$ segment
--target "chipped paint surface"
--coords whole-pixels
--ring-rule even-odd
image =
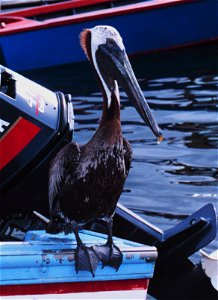
[[[65,262],[74,262],[75,259],[74,254],[74,250],[72,249],[63,249],[58,250],[41,250],[43,251],[42,256],[42,263],[46,264],[50,264],[51,262],[50,258],[48,257],[52,257],[61,264]]]
[[[26,233],[26,242],[2,242],[0,260],[1,266],[0,283],[4,285],[21,283],[24,284],[39,283],[72,282],[99,281],[132,279],[143,278],[151,278],[154,270],[154,259],[157,255],[156,248],[147,246],[117,238],[114,238],[115,243],[119,246],[123,254],[123,262],[117,273],[113,268],[107,266],[102,269],[102,265],[99,263],[94,279],[89,272],[81,271],[78,275],[75,270],[75,263],[74,256],[76,245],[75,238],[73,234],[66,235],[62,234],[52,235],[46,234],[45,231],[34,231]],[[106,235],[84,230],[80,232],[81,238],[87,246],[95,244],[105,244],[107,237]],[[149,257],[154,257],[151,261],[146,260]]]

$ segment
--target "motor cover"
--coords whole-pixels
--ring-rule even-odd
[[[47,214],[48,212],[48,175],[49,163],[58,150],[67,143],[72,140],[73,124],[73,108],[70,95],[65,95],[60,92],[55,93],[24,77],[0,65],[0,194],[0,216],[7,216],[14,213],[27,213],[34,210],[38,210]]]

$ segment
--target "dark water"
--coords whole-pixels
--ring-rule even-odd
[[[155,138],[147,126],[142,121],[125,94],[121,90],[121,114],[123,134],[131,143],[134,156],[130,173],[126,182],[124,190],[120,200],[126,206],[134,210],[149,221],[162,229],[166,229],[180,222],[180,216],[191,214],[208,203],[212,203],[217,207],[218,203],[217,168],[217,140],[218,68],[217,45],[212,44],[205,46],[201,46],[130,58],[133,68],[146,98],[163,132],[164,140],[160,145],[157,144]],[[86,143],[94,133],[97,127],[102,110],[102,97],[91,69],[88,63],[76,64],[78,65],[65,66],[47,70],[43,72],[34,72],[24,74],[52,90],[59,90],[73,94],[76,121],[75,126],[75,140],[81,144]],[[206,249],[209,253],[218,246],[214,240]]]

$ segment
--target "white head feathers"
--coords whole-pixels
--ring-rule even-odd
[[[116,29],[110,26],[97,26],[91,29],[90,28],[91,34],[91,52],[94,65],[97,72],[105,90],[107,97],[108,103],[108,107],[110,107],[111,101],[111,92],[108,88],[99,70],[95,55],[99,45],[104,44],[106,44],[108,38],[109,39],[113,39],[122,51],[123,50],[125,49],[122,39],[120,35]],[[119,102],[119,95],[117,82],[115,81],[116,88],[115,91],[118,100]]]

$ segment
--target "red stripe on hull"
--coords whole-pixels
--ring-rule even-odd
[[[136,279],[132,280],[100,281],[79,282],[65,283],[32,284],[26,285],[14,285],[0,286],[0,295],[3,296],[28,295],[41,294],[60,294],[67,293],[96,292],[109,291],[142,290],[146,290],[148,287],[149,279]]]
[[[13,159],[27,146],[38,133],[41,129],[35,125],[27,120],[21,117],[19,117],[15,123],[13,125],[0,140],[0,151],[1,155],[0,162],[0,170],[1,170]]]

